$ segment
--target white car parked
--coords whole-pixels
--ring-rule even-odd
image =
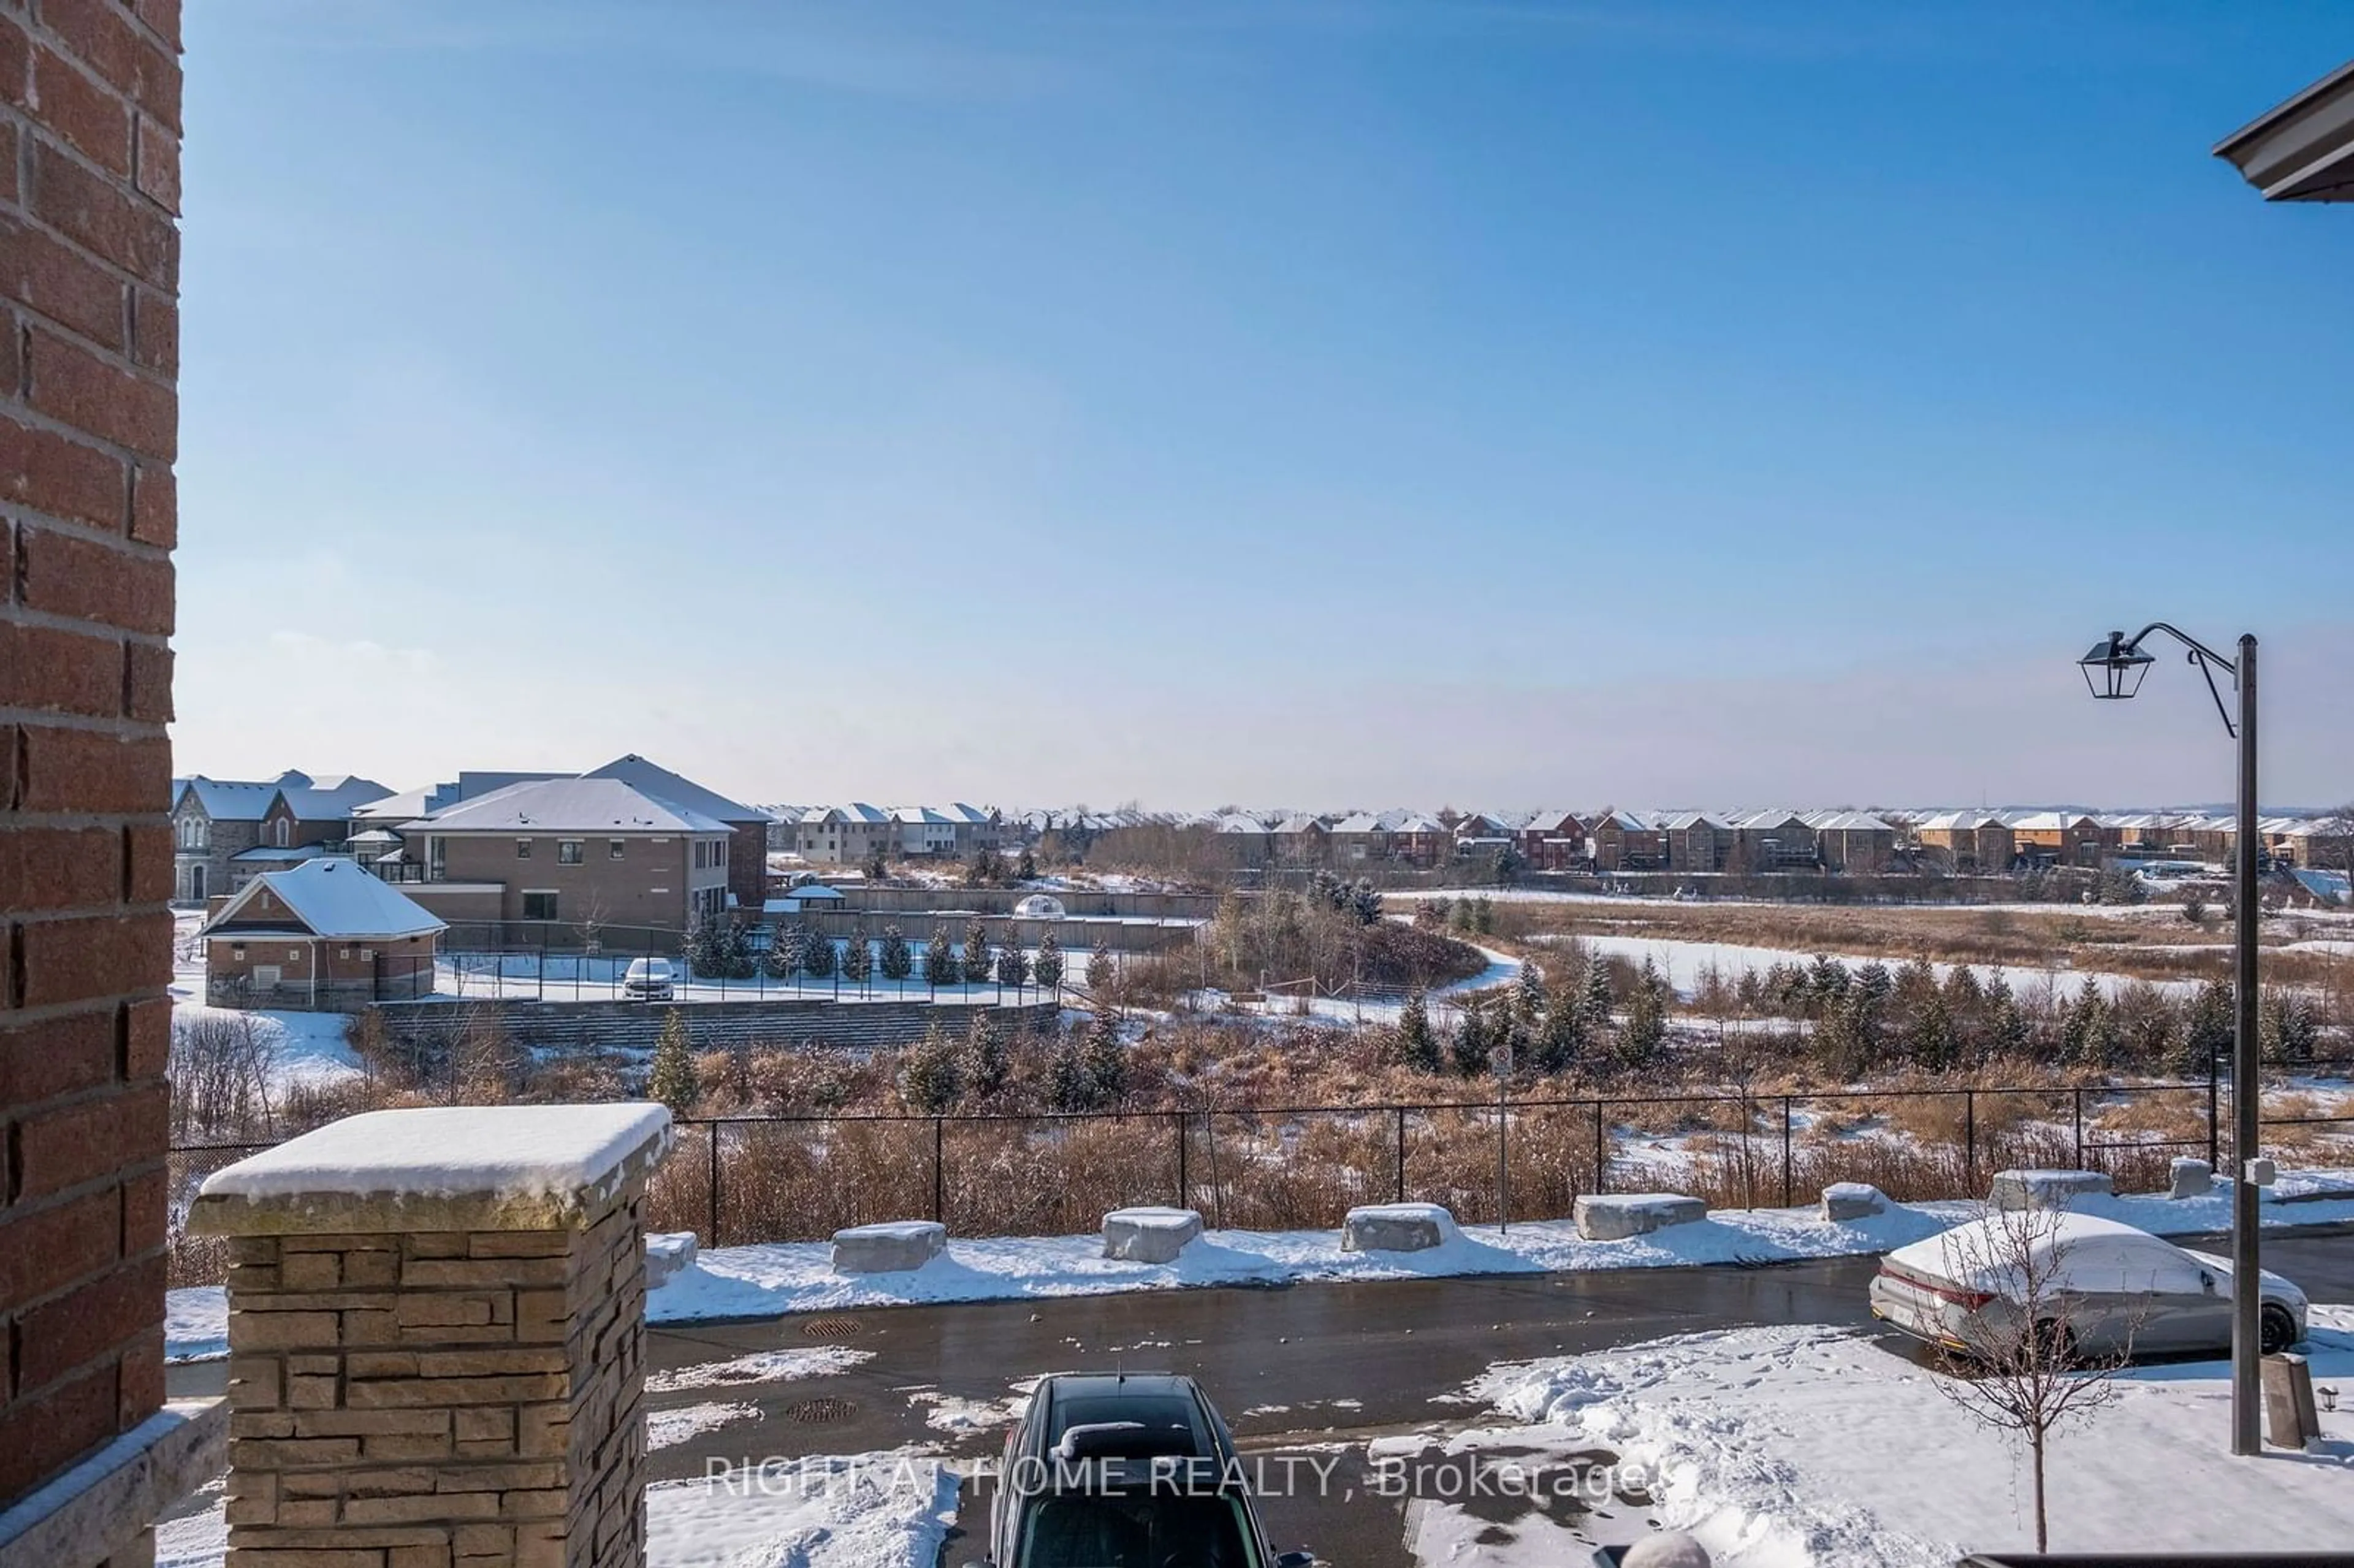
[[[674,971],[670,960],[646,957],[631,961],[625,973],[622,989],[627,999],[651,1001],[672,1000],[674,994]]]
[[[2042,1330],[2072,1354],[2107,1356],[2228,1351],[2232,1334],[2232,1266],[2227,1259],[2189,1251],[2119,1221],[2065,1212],[1999,1214],[1970,1222],[1888,1254],[1869,1289],[1872,1314],[1910,1336],[1965,1354],[2016,1342],[2031,1297]],[[2299,1287],[2268,1270],[2259,1279],[2260,1343],[2265,1354],[2287,1350],[2306,1334],[2307,1301]],[[2020,1262],[2022,1242],[2031,1263]]]

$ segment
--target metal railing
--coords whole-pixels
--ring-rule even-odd
[[[962,1235],[1052,1235],[1092,1232],[1108,1208],[1151,1202],[1199,1209],[1214,1228],[1286,1229],[1335,1227],[1352,1204],[1411,1200],[1444,1202],[1466,1224],[1566,1217],[1577,1195],[1660,1185],[1705,1198],[1712,1208],[1789,1207],[1835,1181],[1868,1181],[1901,1202],[1979,1195],[1999,1169],[2061,1165],[2107,1171],[2123,1190],[2163,1190],[2176,1154],[2212,1155],[2230,1099],[2206,1083],[1610,1096],[1202,1108],[1009,1113],[819,1113],[679,1118],[677,1149],[652,1181],[647,1219],[655,1229],[696,1230],[706,1245],[821,1240],[849,1224],[928,1215]],[[175,1145],[171,1168],[175,1218],[207,1171],[268,1144],[241,1142]],[[174,1283],[188,1283],[213,1264],[175,1224]],[[2349,1115],[2264,1117],[2267,1130],[2354,1125]],[[2104,1127],[2142,1113],[2147,1133]]]

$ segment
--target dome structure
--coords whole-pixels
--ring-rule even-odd
[[[1015,906],[1013,913],[1019,918],[1061,920],[1067,917],[1065,906],[1059,899],[1050,895],[1040,893],[1024,896]]]

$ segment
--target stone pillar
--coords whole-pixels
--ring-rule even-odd
[[[645,1286],[641,1205],[648,1174],[670,1145],[669,1115],[657,1105],[395,1109],[350,1118],[225,1169],[207,1181],[188,1216],[191,1231],[228,1236],[230,1466],[227,1494],[230,1568],[638,1568],[644,1559],[642,1376]]]

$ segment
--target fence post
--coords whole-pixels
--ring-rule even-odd
[[[1595,1174],[1593,1191],[1597,1195],[1606,1192],[1606,1136],[1604,1102],[1598,1098],[1594,1103],[1594,1150]]]
[[[2211,1171],[2218,1167],[2220,1130],[2218,1094],[2220,1076],[2215,1070],[2212,1054],[2211,1050],[2208,1088],[2208,1117],[2209,1124],[2208,1139],[2209,1163]]]
[[[1794,1201],[1793,1141],[1793,1097],[1786,1094],[1782,1098],[1783,1183],[1783,1208],[1792,1207]]]
[[[2074,1168],[2081,1170],[2084,1167],[2084,1115],[2083,1090],[2080,1086],[2072,1090],[2074,1152]]]
[[[1975,1089],[1965,1089],[1966,1188],[1970,1194],[1977,1192],[1977,1180],[1975,1101]]]
[[[709,1245],[715,1249],[719,1247],[721,1163],[719,1154],[720,1124],[716,1121],[706,1122],[709,1215],[708,1225]]]
[[[933,1190],[932,1218],[937,1223],[944,1223],[944,1118],[937,1116],[933,1118],[934,1143],[933,1157]]]
[[[1394,1190],[1396,1202],[1404,1202],[1405,1191],[1406,1108],[1402,1103],[1394,1107],[1395,1119]]]

